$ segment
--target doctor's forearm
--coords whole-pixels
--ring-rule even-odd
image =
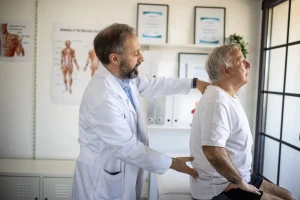
[[[129,145],[121,147],[123,146],[117,148],[113,148],[112,150],[117,158],[118,158],[124,162],[138,167],[153,173],[162,174],[166,172],[169,168],[172,162],[172,158],[167,155],[157,151],[151,148],[146,146],[142,143],[140,141],[136,141],[135,139],[130,140],[132,141],[125,142]]]
[[[138,81],[137,79],[137,84],[139,92],[140,92],[140,96],[144,97],[151,98],[158,96],[165,95],[184,94],[188,94],[191,88],[191,81],[190,79],[176,78],[168,78],[164,77],[156,78],[143,78],[139,77]]]
[[[203,151],[208,160],[211,164],[218,172],[232,183],[237,184],[241,183],[243,179],[232,163],[225,148],[220,147],[204,146],[202,147]]]

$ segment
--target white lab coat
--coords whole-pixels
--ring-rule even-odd
[[[189,92],[191,85],[191,80],[187,79],[161,78],[153,79],[137,77],[129,82],[135,109],[119,84],[112,75],[105,67],[101,67],[96,72],[86,89],[80,106],[79,125],[79,133],[80,153],[77,159],[74,177],[72,196],[72,200],[133,200],[139,198],[147,175],[145,170],[156,173],[162,174],[168,170],[172,162],[171,158],[148,147],[149,144],[146,119],[142,114],[139,101],[140,96],[151,98],[160,95],[176,94],[180,93],[184,94]]]

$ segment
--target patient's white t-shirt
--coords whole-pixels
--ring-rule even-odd
[[[226,149],[233,164],[246,182],[250,182],[250,173],[252,161],[252,155],[251,151],[253,143],[252,136],[247,117],[242,107],[238,97],[233,98],[223,90],[216,86],[208,86],[199,103],[195,111],[192,124],[190,139],[190,153],[194,158],[192,164],[194,168],[198,173],[200,178],[195,181],[192,177],[190,180],[192,197],[196,199],[211,199],[224,191],[229,184],[228,180],[217,172],[215,168],[209,163],[202,150],[202,146],[212,146],[223,147]]]

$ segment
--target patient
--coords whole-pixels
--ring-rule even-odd
[[[213,85],[208,86],[197,107],[193,119],[190,140],[190,154],[196,159],[191,163],[199,175],[199,179],[190,179],[192,196],[196,199],[220,199],[243,200],[255,200],[259,199],[266,200],[289,200],[293,198],[290,192],[284,189],[255,176],[250,174],[252,159],[251,151],[253,143],[252,134],[249,125],[247,117],[236,94],[241,87],[248,82],[248,77],[250,65],[243,56],[238,45],[227,45],[216,48],[207,59],[206,69]]]

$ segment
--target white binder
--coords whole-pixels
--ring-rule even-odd
[[[180,122],[180,115],[179,117],[180,109],[180,97],[182,96],[178,95],[174,95],[173,102],[173,111],[172,126],[179,126]]]
[[[173,101],[174,97],[173,95],[171,96],[166,96],[165,101],[166,102],[165,105],[165,124],[166,126],[170,126],[172,125],[173,115]]]
[[[151,51],[145,50],[142,53],[144,58],[144,62],[142,62],[138,69],[139,75],[142,76],[149,76],[150,78],[151,74],[152,60],[151,54],[152,55]]]
[[[155,100],[155,118],[154,120],[156,125],[165,125],[165,105],[166,103],[165,98],[166,100],[165,96],[159,96],[161,97],[156,97]]]
[[[153,99],[151,99],[147,101],[147,124],[149,125],[153,125],[155,123],[154,119],[155,121],[155,100]]]

